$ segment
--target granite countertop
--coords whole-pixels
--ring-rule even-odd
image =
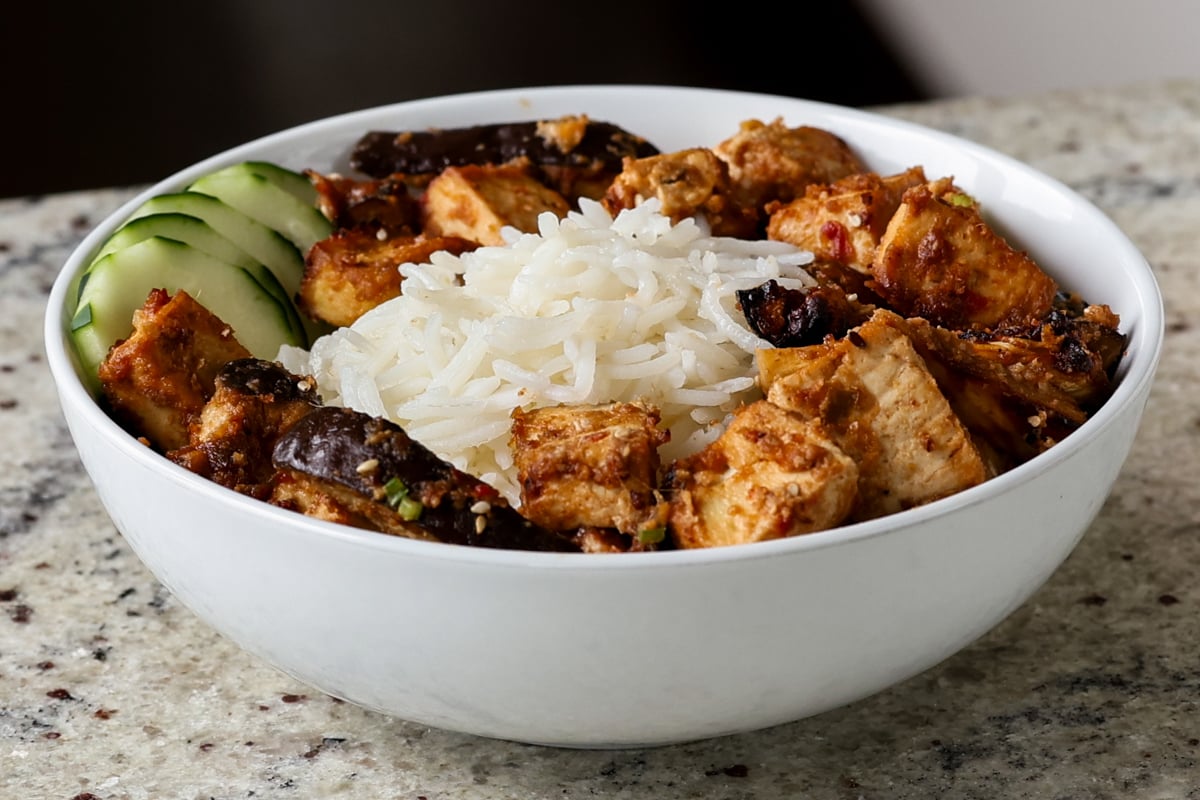
[[[753,733],[643,751],[571,751],[512,744],[439,731],[372,713],[314,691],[237,649],[185,610],[143,567],[109,521],[76,457],[43,358],[40,330],[48,288],[69,252],[87,231],[134,191],[117,189],[0,201],[0,741],[0,797],[40,799],[382,797],[407,799],[636,797],[741,798],[1200,798],[1200,366],[1200,148],[1200,83],[1179,82],[1008,99],[967,99],[884,109],[1005,151],[1066,182],[1102,207],[1147,255],[1163,286],[1167,308],[1166,349],[1138,441],[1102,513],[1069,559],[1034,597],[991,633],[935,668],[876,696],[821,716]]]

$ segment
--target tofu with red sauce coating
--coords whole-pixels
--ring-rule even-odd
[[[251,356],[250,352],[238,342],[231,327],[182,290],[170,296],[164,288],[150,291],[142,307],[133,313],[133,330],[127,338],[114,344],[98,368],[101,391],[114,419],[136,436],[144,438],[155,449],[163,452],[183,446],[188,442],[189,426],[196,422],[213,391],[217,373],[228,361]]]
[[[447,167],[430,182],[421,198],[421,228],[427,235],[464,238],[484,245],[504,245],[501,229],[507,225],[523,232],[536,232],[538,216],[547,211],[561,218],[569,212],[569,203],[561,194],[542,183],[521,166],[507,165],[467,165]]]
[[[669,432],[658,427],[660,417],[657,409],[642,403],[614,403],[597,406],[556,406],[514,411],[511,444],[521,492],[521,514],[551,530],[569,531],[581,528],[613,529],[631,536],[662,527],[658,478],[660,462],[658,448],[669,441]]]
[[[872,266],[875,291],[896,311],[905,317],[922,317],[943,328],[984,330],[999,326],[1036,324],[1051,311],[1058,286],[1026,253],[1016,250],[985,221],[976,202],[954,184],[950,177],[907,189],[878,246]]]
[[[710,149],[693,148],[674,152],[635,159],[625,158],[623,171],[614,178],[604,197],[603,205],[614,217],[622,210],[632,208],[651,198],[656,198],[660,203],[660,212],[677,224],[685,218],[703,214],[714,235],[748,238],[756,237],[759,216],[755,210],[741,207],[731,197],[731,185],[727,166]]]
[[[789,243],[813,253],[816,259],[836,263],[869,276],[877,247],[906,189],[927,182],[922,168],[918,166],[894,175],[882,176],[875,173],[859,173],[828,184],[809,185],[803,196],[786,203],[769,203],[768,238]]]
[[[728,165],[735,201],[761,214],[771,201],[787,202],[803,195],[807,186],[814,184],[827,184],[848,176],[867,171],[866,165],[844,140],[826,129],[809,126],[789,127],[779,117],[768,123],[755,119],[743,121],[737,133],[718,144],[714,149],[717,156]]]
[[[939,499],[978,484],[990,475],[966,428],[953,410],[907,334],[905,321],[890,311],[876,310],[868,321],[848,332],[843,338],[808,347],[760,350],[757,354],[760,381],[769,401],[805,419],[819,420],[835,443],[858,465],[858,497],[851,517],[856,520],[875,518]]]
[[[265,500],[272,493],[272,480],[276,473],[271,457],[276,440],[302,417],[321,405],[315,380],[310,377],[293,375],[277,363],[251,358],[230,361],[217,372],[213,393],[190,430],[188,444],[166,454],[170,460],[208,479],[246,495]]]
[[[424,263],[437,251],[447,251],[455,255],[474,249],[478,243],[455,236],[409,235],[389,235],[387,230],[359,227],[337,230],[330,236],[314,244],[307,254],[298,300],[299,307],[312,318],[336,326],[347,326],[376,306],[401,294],[402,276],[398,268],[405,263]]]
[[[696,454],[675,461],[668,474],[666,488],[669,498],[669,530],[674,543],[681,548],[715,547],[776,539],[832,528],[842,523],[852,510],[857,494],[858,466],[827,434],[819,420],[804,419],[762,399],[738,409],[724,433]]]

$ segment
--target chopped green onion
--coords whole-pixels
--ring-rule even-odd
[[[386,495],[388,505],[397,511],[400,517],[407,521],[414,521],[420,516],[423,510],[423,506],[421,502],[409,496],[409,488],[399,477],[393,477],[385,483],[383,488]]]
[[[637,535],[638,542],[642,544],[656,544],[662,542],[665,537],[666,531],[665,527],[655,527],[653,528],[647,528],[639,531]]]
[[[383,488],[386,495],[388,505],[395,509],[408,495],[409,489],[403,481],[397,477],[393,477],[385,483]]]
[[[414,521],[419,518],[423,510],[423,504],[412,498],[406,496],[400,500],[396,508],[397,512],[401,518],[407,521]]]
[[[952,205],[960,207],[970,207],[974,205],[975,201],[971,196],[964,193],[956,193],[947,196],[946,199]]]

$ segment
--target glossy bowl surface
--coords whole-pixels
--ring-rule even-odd
[[[430,99],[357,112],[289,129],[217,155],[149,188],[99,225],[70,257],[54,287],[46,316],[46,346],[63,411],[85,466],[112,520],[152,572],[193,612],[248,651],[316,688],[366,707],[440,728],[526,742],[578,747],[658,745],[755,729],[807,717],[871,695],[930,667],[982,635],[1027,599],[1067,557],[1105,500],[1132,443],[1158,361],[1163,327],[1160,293],[1145,258],[1104,214],[1057,181],[996,152],[945,134],[865,112],[789,98],[672,87],[599,86],[519,89]],[[996,479],[947,499],[883,519],[792,539],[719,549],[610,556],[495,551],[408,540],[345,528],[270,507],[210,483],[151,453],[106,417],[83,385],[66,337],[68,289],[98,244],[147,196],[178,188],[217,166],[249,158],[273,160],[298,169],[347,170],[350,146],[366,130],[444,127],[579,114],[619,124],[668,150],[718,143],[749,118],[825,127],[841,135],[881,174],[921,164],[931,178],[949,175],[979,199],[992,222],[1068,288],[1118,311],[1130,344],[1113,397],[1090,421],[1047,453]]]

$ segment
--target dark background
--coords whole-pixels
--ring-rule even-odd
[[[697,3],[612,1],[600,4],[477,2],[450,0],[416,3],[375,0],[218,0],[192,4],[163,1],[116,4],[22,4],[22,14],[7,17],[0,56],[4,109],[0,140],[9,159],[0,173],[0,197],[153,182],[196,161],[263,134],[341,112],[440,94],[520,86],[613,83],[688,85],[765,92],[857,106],[923,99],[924,95],[853,2],[728,5],[706,8]]]

